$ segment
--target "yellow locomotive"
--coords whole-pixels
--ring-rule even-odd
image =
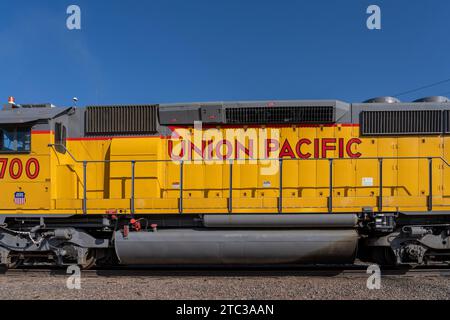
[[[450,260],[450,168],[446,159],[450,159],[450,103],[445,97],[432,97],[404,104],[393,98],[384,97],[353,104],[332,100],[217,102],[155,105],[56,107],[50,104],[18,105],[11,101],[0,112],[0,264],[7,266],[47,264],[62,265],[75,263],[87,268],[97,264],[289,264],[353,263],[355,257],[383,264],[444,263]]]

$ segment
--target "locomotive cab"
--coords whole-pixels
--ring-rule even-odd
[[[0,213],[6,214],[12,211],[23,213],[30,211],[43,213],[52,208],[52,182],[50,165],[52,160],[52,150],[48,146],[55,141],[54,123],[66,113],[67,109],[54,108],[50,105],[27,105],[21,106],[9,105],[0,111],[0,180],[2,192],[0,199]]]

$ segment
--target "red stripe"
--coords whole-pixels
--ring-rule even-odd
[[[113,138],[109,137],[78,137],[74,138],[67,138],[67,141],[73,141],[90,140],[110,140]]]
[[[35,134],[53,134],[53,131],[51,130],[32,130],[32,132],[30,133]]]
[[[167,136],[116,136],[112,137],[77,137],[67,138],[68,141],[87,141],[106,140],[119,139],[134,138],[132,139],[141,138],[157,138],[161,139],[170,138],[170,136],[166,137]]]

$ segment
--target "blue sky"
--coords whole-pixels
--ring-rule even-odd
[[[0,5],[0,71],[0,104],[13,94],[18,103],[32,103],[51,102],[58,105],[69,105],[73,96],[80,97],[79,105],[98,104],[124,104],[222,100],[290,99],[338,99],[350,102],[355,102],[382,95],[391,95],[445,79],[450,78],[450,2],[445,0],[416,1],[316,0],[299,1],[283,0],[79,0],[1,0]],[[382,30],[368,30],[366,26],[366,8],[372,4],[380,5],[382,15]],[[67,30],[66,25],[66,9],[72,3],[81,7],[81,30]],[[401,100],[408,101],[428,95],[450,94],[450,81],[429,89],[402,96]]]

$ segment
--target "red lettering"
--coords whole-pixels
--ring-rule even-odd
[[[213,140],[209,140],[206,145],[205,148],[207,152],[205,155],[205,159],[210,160],[213,158]]]
[[[40,167],[39,162],[37,159],[33,158],[30,158],[26,163],[25,169],[27,177],[32,180],[37,178],[39,174],[40,170]],[[31,173],[31,167],[32,163],[34,166],[34,173]]]
[[[9,172],[12,179],[17,179],[21,177],[23,170],[23,166],[21,160],[17,158],[15,158],[10,162]],[[17,172],[15,172],[15,167],[16,163],[18,168]]]
[[[339,158],[344,158],[344,140],[343,138],[339,138],[339,148],[338,146],[339,152]]]
[[[222,140],[218,142],[215,149],[217,157],[220,159],[226,160],[231,158],[232,154],[233,147],[231,143],[229,141],[225,140]],[[225,153],[222,152],[222,146],[224,146],[225,144],[226,148]]]
[[[327,151],[332,151],[336,150],[336,145],[335,147],[336,139],[334,138],[323,138],[322,141],[322,158],[327,158]],[[328,145],[331,143],[333,143],[333,145]]]
[[[295,157],[294,151],[293,151],[291,146],[290,145],[288,140],[286,139],[280,151],[279,156],[280,159],[284,157],[291,157],[291,159],[294,159]]]
[[[353,144],[357,144],[358,145],[362,143],[363,142],[359,139],[357,138],[353,138],[349,140],[346,146],[346,151],[350,158],[360,158],[362,154],[360,152],[354,153],[352,151],[352,146]]]
[[[358,138],[353,138],[346,142],[345,138],[316,138],[313,140],[303,138],[298,140],[294,151],[288,139],[285,139],[280,149],[280,142],[274,139],[266,139],[264,147],[266,158],[274,157],[273,153],[279,150],[278,157],[281,158],[289,157],[292,159],[298,158],[303,159],[316,158],[329,158],[329,151],[337,151],[338,158],[344,158],[347,156],[351,158],[359,158],[363,155],[355,150],[354,145],[358,145],[363,142]],[[207,141],[203,140],[201,149],[193,144],[192,142],[180,140],[180,145],[175,148],[173,140],[168,140],[168,149],[169,157],[173,160],[178,161],[184,159],[186,148],[186,143],[190,143],[188,151],[189,160],[194,155],[198,155],[205,159],[211,160],[214,157],[225,160],[232,158],[234,151],[234,160],[247,158],[254,159],[254,146],[253,142],[250,138],[247,145],[236,140],[233,143],[224,139],[220,141],[214,146],[213,140]],[[13,159],[9,167],[10,175],[15,179],[20,176],[22,169],[22,163],[17,159]],[[25,167],[27,175],[36,178],[35,174],[32,174],[29,167],[34,165],[37,171],[39,171],[39,164],[37,160],[33,158],[28,161]],[[0,179],[4,176],[8,163],[8,158],[0,159]],[[313,144],[313,150],[311,150],[307,147]]]
[[[311,143],[312,142],[308,139],[300,139],[296,146],[296,151],[299,158],[303,159],[307,159],[311,157],[311,153],[305,153],[307,154],[302,153],[301,148],[301,147],[303,144],[310,145]]]
[[[173,142],[174,141],[170,140],[168,142],[168,154],[170,158],[171,159],[176,161],[180,160],[184,157],[185,147],[185,141],[181,141],[181,149],[179,155],[174,155],[173,152]]]
[[[2,166],[0,170],[0,179],[3,179],[6,171],[8,160],[8,158],[1,158],[0,161],[0,163]]]
[[[240,159],[240,152],[243,151],[245,155],[250,156],[248,157],[253,158],[253,140],[251,139],[249,139],[249,148],[246,148],[245,145],[241,144],[239,141],[235,140],[235,159]]]
[[[194,159],[193,154],[195,153],[200,156],[200,159],[203,158],[203,153],[204,149],[203,140],[202,143],[202,149],[201,149],[196,146],[191,142],[189,142],[190,144],[189,154],[189,158],[190,160]]]
[[[273,139],[266,139],[266,151],[265,156],[266,158],[270,158],[270,156],[271,152],[276,151],[279,149],[279,143],[277,140]]]
[[[319,139],[314,139],[314,158],[317,158],[315,159],[319,158]]]

